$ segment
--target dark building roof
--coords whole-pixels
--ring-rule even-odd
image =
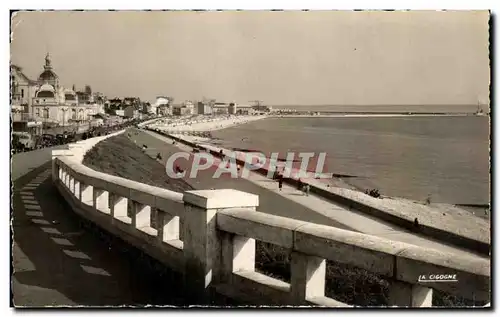
[[[55,96],[53,92],[49,91],[40,91],[37,95],[38,98],[43,97],[49,98],[53,98]]]
[[[11,64],[12,71],[13,70],[14,71],[21,77],[30,84],[36,84],[36,81],[32,80],[25,75],[22,71],[22,68],[20,66],[13,64]]]
[[[44,70],[39,76],[39,81],[50,81],[58,79],[58,77],[52,70],[48,69],[46,70]]]

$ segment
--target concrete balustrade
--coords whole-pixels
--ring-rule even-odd
[[[190,191],[179,193],[135,182],[92,170],[82,164],[83,155],[106,136],[87,140],[65,150],[53,150],[52,177],[60,193],[75,212],[148,254],[170,268],[183,274],[187,298],[191,298],[193,303],[209,304],[214,291],[244,304],[267,305],[313,305],[339,307],[349,307],[349,305],[325,296],[326,266],[328,260],[367,270],[385,277],[391,282],[389,294],[390,305],[403,306],[426,307],[432,305],[433,289],[475,300],[490,301],[490,262],[483,259],[463,258],[406,244],[359,233],[257,212],[259,196],[231,189]],[[256,241],[262,241],[286,248],[291,252],[291,279],[288,283],[255,271]],[[419,282],[419,276],[431,274],[456,274],[458,282],[440,283],[429,283]],[[127,213],[130,205],[131,214]]]

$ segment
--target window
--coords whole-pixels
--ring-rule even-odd
[[[24,98],[24,89],[21,89],[21,98]]]
[[[49,119],[49,110],[48,109],[44,109],[43,112],[43,117],[47,119],[48,117]]]
[[[39,117],[40,117],[40,109],[38,108],[36,108],[36,116]]]

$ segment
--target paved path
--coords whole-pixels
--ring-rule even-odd
[[[212,188],[217,189],[232,188],[259,195],[259,211],[300,220],[306,219],[311,222],[354,230],[345,225],[306,208],[301,204],[285,198],[275,191],[264,190],[260,185],[241,178],[233,179],[228,177],[223,180],[212,178],[213,170],[199,172],[196,179],[186,179],[186,181],[196,189],[208,189]],[[179,148],[172,145],[170,139],[165,143],[165,138],[153,133],[145,131],[132,130],[131,135],[132,140],[135,140],[138,146],[146,145],[148,148],[147,152],[150,156],[155,157],[157,153],[160,153],[165,164],[167,158],[174,153],[179,152]],[[277,189],[277,184],[271,180],[266,180],[269,187],[273,186]],[[187,162],[180,160],[179,166],[186,168]],[[336,210],[341,207],[330,205],[331,210]],[[191,152],[189,148],[183,147],[184,150]],[[292,189],[286,188],[285,191],[288,192]],[[299,195],[298,191],[293,193]]]
[[[13,159],[13,171],[12,175],[14,179],[12,228],[14,232],[12,257],[14,270],[12,280],[13,305],[20,307],[58,306],[139,305],[154,304],[163,305],[183,305],[179,290],[175,283],[178,277],[167,272],[164,267],[152,269],[149,261],[123,243],[91,227],[69,209],[53,185],[50,176],[50,160],[49,149],[16,155]]]
[[[51,147],[40,149],[34,151],[18,153],[14,155],[11,160],[11,180],[14,181],[25,174],[51,160],[51,153],[53,149],[67,149],[67,145],[61,145],[59,146]]]
[[[344,229],[348,229],[389,239],[408,243],[468,257],[477,257],[488,258],[482,255],[463,250],[423,236],[418,235],[364,214],[339,206],[316,195],[305,196],[294,187],[284,184],[282,191],[278,190],[276,182],[269,179],[257,173],[252,173],[248,179],[226,179],[222,182],[211,178],[213,171],[208,171],[203,177],[196,179],[204,189],[212,187],[219,188],[232,188],[253,193],[259,195],[260,201],[259,211],[306,221],[335,226]],[[172,153],[181,149],[191,152],[191,148],[177,143],[178,149],[173,148],[172,145],[162,145],[157,142],[149,141],[155,147],[162,150],[163,161],[166,160],[168,153]],[[145,131],[138,136],[147,135],[152,136],[159,141],[168,144],[172,143],[170,139],[150,131]],[[152,154],[156,155],[155,149],[148,147]],[[142,137],[141,142],[151,139]]]

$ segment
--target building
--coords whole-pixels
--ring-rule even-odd
[[[77,92],[73,89],[64,88],[60,83],[58,75],[54,71],[51,62],[49,53],[47,54],[43,72],[39,75],[34,96],[32,99],[33,116],[37,121],[41,121],[46,125],[55,125],[64,126],[76,124],[92,120],[91,115],[104,112],[104,105],[91,103],[94,97],[85,92]]]
[[[93,98],[92,98],[94,103],[101,104],[105,104],[107,100],[106,96],[103,94],[99,92],[94,92],[93,94]]]
[[[13,131],[17,131],[28,132],[34,134],[40,134],[42,129],[42,122],[34,119],[32,106],[33,98],[36,92],[38,83],[35,81],[30,79],[23,73],[22,68],[16,65],[11,65],[10,67],[11,105],[11,111],[12,127]]]
[[[128,106],[132,105],[136,106],[136,107],[141,105],[141,101],[140,98],[134,97],[125,97],[123,100],[123,104],[124,106]]]
[[[172,111],[171,102],[172,98],[171,97],[163,96],[158,96],[154,104],[152,107],[156,114],[159,115],[165,116],[172,115]]]
[[[152,112],[152,108],[151,104],[147,102],[144,102],[142,103],[141,112],[147,114],[151,114]]]
[[[172,108],[172,115],[177,116],[183,116],[192,114],[192,108],[188,107],[184,104],[180,105],[173,105]]]
[[[212,110],[213,114],[218,114],[220,115],[225,114],[229,114],[229,105],[225,103],[214,103],[212,107]]]
[[[122,102],[122,100],[118,98],[112,98],[114,99],[109,99],[108,101],[109,107],[113,109],[118,108],[121,106]]]
[[[270,106],[260,105],[262,104],[258,104],[251,107],[257,112],[270,112],[272,111],[272,107]]]
[[[212,114],[212,106],[207,102],[203,102],[199,101],[197,107],[197,114],[202,115],[208,115]]]
[[[235,103],[230,103],[228,109],[228,113],[233,115],[236,114],[236,109],[237,107]]]
[[[123,109],[124,113],[124,117],[126,118],[133,119],[139,118],[139,112],[136,108],[135,106],[131,105],[129,106],[128,106]]]
[[[32,98],[33,98],[37,89],[37,82],[28,78],[22,71],[22,68],[16,65],[11,65],[10,69],[11,71],[11,105],[17,105],[28,106],[26,112],[31,113]]]
[[[255,111],[253,107],[249,105],[237,104],[239,105],[235,105],[235,110],[234,114],[241,115],[252,115]]]
[[[157,115],[164,116],[170,116],[173,114],[172,109],[170,105],[160,105],[156,107],[156,111]]]
[[[90,104],[92,100],[92,95],[87,93],[88,92],[82,91],[77,91],[76,94],[78,97],[79,102],[82,104]]]
[[[195,110],[194,103],[190,101],[185,101],[183,105],[185,115],[191,115],[195,114]]]

